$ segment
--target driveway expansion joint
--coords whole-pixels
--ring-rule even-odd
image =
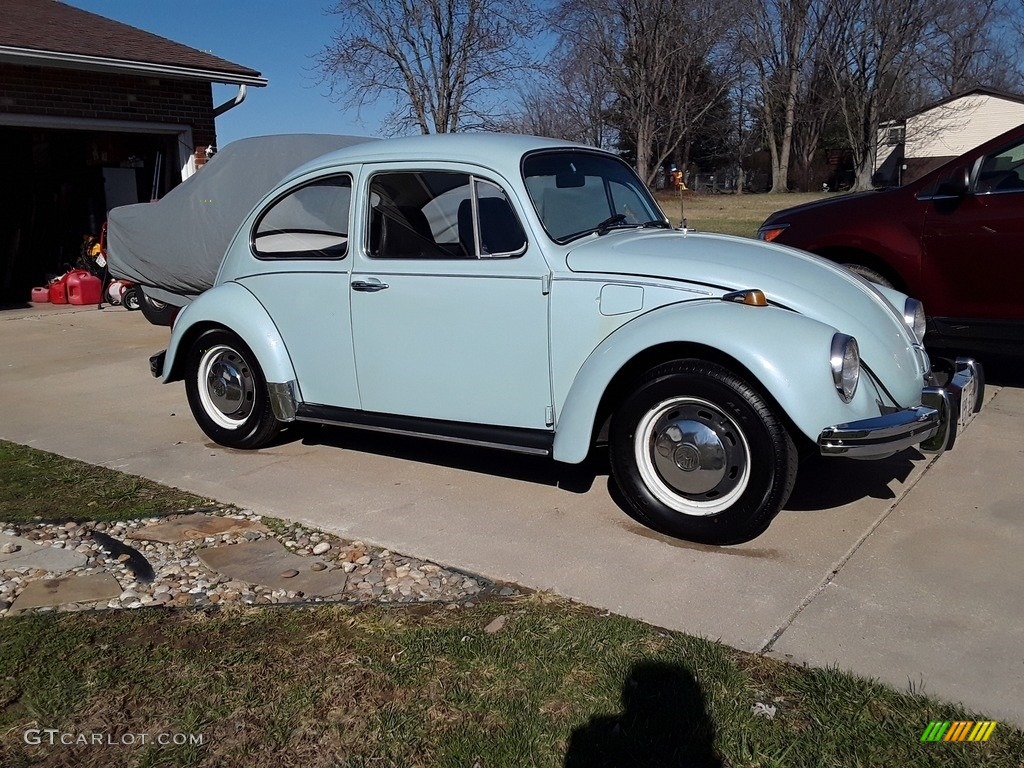
[[[807,607],[832,584],[840,572],[872,535],[898,507],[917,484],[929,472],[941,455],[937,455],[931,459],[917,477],[903,487],[899,495],[850,547],[819,582],[801,601],[756,652],[763,655],[771,652],[779,639]]]

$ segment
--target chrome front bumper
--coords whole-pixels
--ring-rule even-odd
[[[980,364],[970,359],[958,358],[950,367],[948,381],[943,386],[926,386],[922,392],[922,404],[880,416],[825,428],[818,437],[818,446],[822,455],[867,459],[881,459],[916,445],[922,452],[938,454],[952,447],[958,435],[980,409],[984,398],[984,373]]]

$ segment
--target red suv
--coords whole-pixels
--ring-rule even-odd
[[[1024,124],[970,151],[917,180],[899,188],[838,197],[782,210],[770,216],[759,229],[760,239],[804,249],[844,265],[868,279],[903,291],[921,300],[929,317],[928,346],[968,348],[980,352],[1024,354]]]

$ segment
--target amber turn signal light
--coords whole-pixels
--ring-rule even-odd
[[[772,242],[787,228],[783,226],[781,227],[776,227],[760,230],[758,234],[759,238],[767,242]]]
[[[727,301],[741,303],[750,306],[764,307],[769,305],[764,292],[758,289],[746,289],[725,294],[721,297],[723,301]]]

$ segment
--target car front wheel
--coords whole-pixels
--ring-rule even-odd
[[[857,263],[844,263],[843,266],[854,273],[871,282],[875,283],[884,287],[893,288],[894,286],[892,282],[878,271],[864,265]]]
[[[657,366],[644,375],[613,417],[610,436],[610,457],[614,477],[634,515],[646,525],[676,537],[707,544],[732,544],[747,541],[762,533],[787,500],[795,481],[798,454],[788,431],[763,396],[730,370],[714,363],[696,360],[681,360]]]
[[[197,422],[204,432],[216,442],[227,447],[251,449],[265,445],[277,434],[281,425],[274,417],[265,380],[254,355],[245,343],[234,334],[225,330],[216,329],[207,331],[200,336],[190,350],[187,363],[186,392],[190,407]]]

